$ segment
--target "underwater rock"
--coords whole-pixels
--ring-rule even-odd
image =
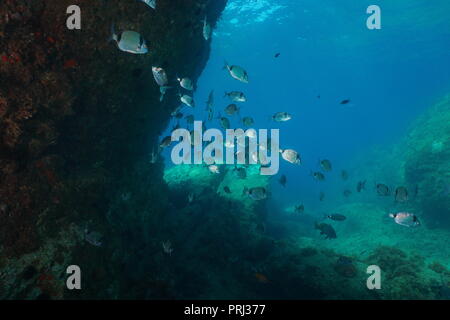
[[[339,257],[335,264],[334,265],[334,270],[343,277],[350,278],[356,277],[357,273],[357,270],[353,262],[350,258],[344,257]]]
[[[412,186],[416,186],[417,193],[414,200],[414,205],[423,218],[424,222],[427,226],[433,227],[448,228],[450,225],[450,195],[449,191],[450,183],[450,96],[446,96],[440,100],[437,104],[428,110],[417,122],[413,129],[408,136],[408,152],[406,153],[405,170],[405,179],[408,185]]]
[[[69,0],[61,0],[48,5],[45,0],[27,1],[0,1],[0,78],[2,82],[0,93],[0,219],[0,274],[7,269],[12,278],[23,279],[15,265],[30,265],[30,256],[35,259],[37,270],[56,269],[62,273],[69,260],[88,266],[109,265],[101,272],[91,271],[116,281],[96,281],[96,290],[84,290],[80,293],[66,292],[56,285],[56,279],[38,276],[43,290],[37,294],[30,288],[24,290],[12,281],[3,282],[0,298],[21,296],[57,299],[63,298],[138,297],[136,290],[121,273],[121,267],[129,252],[150,246],[151,237],[158,237],[160,219],[166,212],[168,206],[162,164],[149,162],[148,151],[157,145],[158,135],[167,125],[171,111],[178,106],[178,98],[167,93],[161,103],[159,87],[152,80],[151,65],[161,65],[169,75],[188,74],[195,83],[208,59],[211,44],[202,38],[202,21],[197,17],[206,15],[213,29],[227,0],[159,0],[157,10],[142,10],[141,2],[116,0],[83,2],[80,6],[82,11],[82,32],[66,30],[66,8],[74,3]],[[114,43],[107,41],[112,21],[118,30],[138,30],[148,41],[150,54],[135,56],[116,49]],[[90,246],[72,229],[74,225],[83,225],[89,220],[108,242],[96,248],[97,240]],[[185,27],[187,20],[198,21],[198,26]],[[22,273],[25,278],[34,277],[33,270]],[[127,192],[133,195],[126,202],[120,198]]]

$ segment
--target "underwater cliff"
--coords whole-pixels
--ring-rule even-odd
[[[168,96],[160,103],[160,88],[149,85],[154,82],[151,67],[155,65],[163,66],[171,74],[187,74],[195,81],[208,59],[210,43],[202,38],[202,21],[206,15],[213,28],[225,5],[226,0],[158,0],[157,13],[141,1],[38,1],[8,0],[0,2],[0,298],[51,299],[71,298],[71,292],[65,289],[66,267],[71,264],[83,265],[84,278],[95,285],[74,296],[78,298],[159,297],[163,280],[152,278],[144,263],[153,264],[152,254],[160,244],[151,241],[162,233],[156,221],[167,212],[167,188],[163,180],[162,163],[149,161],[152,150],[158,146],[158,135],[167,125],[171,113],[177,106],[177,96]],[[144,56],[130,55],[117,49],[114,43],[108,41],[112,23],[119,30],[138,30],[148,40],[149,54]],[[66,25],[66,7],[78,3],[82,14],[82,30],[67,30]],[[134,261],[127,260],[132,252]]]

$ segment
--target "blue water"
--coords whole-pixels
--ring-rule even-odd
[[[275,182],[272,192],[278,201],[292,202],[298,199],[316,199],[322,187],[310,177],[310,172],[318,170],[318,160],[326,158],[332,161],[334,169],[327,179],[337,179],[341,169],[346,169],[356,156],[376,146],[388,146],[404,135],[411,123],[450,88],[450,21],[446,8],[450,9],[450,2],[443,0],[428,2],[417,0],[375,1],[260,0],[256,1],[230,0],[213,35],[211,57],[198,82],[194,96],[197,106],[193,113],[196,120],[206,120],[205,102],[211,89],[215,91],[215,109],[224,115],[223,109],[231,102],[222,96],[225,91],[239,90],[246,94],[248,102],[239,104],[241,116],[253,116],[256,128],[280,128],[280,147],[296,149],[301,155],[303,164],[300,168],[284,161],[280,161],[280,173],[288,177],[289,193]],[[375,3],[381,7],[382,30],[369,30],[366,26],[366,7]],[[223,68],[224,60],[246,68],[251,82],[247,84],[232,79]],[[268,122],[268,117],[278,111],[287,111],[293,115],[293,119],[285,123]],[[243,127],[236,115],[229,118],[234,128]],[[206,126],[220,128],[220,123],[216,120]],[[170,166],[169,151],[165,151],[166,165]],[[339,104],[342,99],[352,99],[348,105]],[[280,53],[279,58],[274,58],[275,53]],[[181,127],[187,125],[181,120]]]

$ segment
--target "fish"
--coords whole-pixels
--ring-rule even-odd
[[[191,203],[192,203],[194,199],[194,195],[192,192],[188,194],[188,202]]]
[[[240,168],[234,168],[233,171],[236,172],[237,177],[241,179],[245,179],[247,175],[246,174],[246,169],[242,167],[238,167]]]
[[[249,117],[244,117],[242,120],[242,124],[243,122],[244,126],[249,127],[253,125],[254,123],[254,122],[253,118]]]
[[[276,58],[278,58],[280,55],[280,53],[277,53],[273,56]]]
[[[111,36],[110,40],[115,41],[119,49],[122,51],[135,54],[145,54],[149,51],[145,40],[140,33],[133,31],[124,31],[120,34],[116,34],[114,27],[114,23],[111,26]]]
[[[342,170],[341,173],[341,177],[343,180],[347,180],[348,178],[348,172],[346,170]]]
[[[337,261],[336,263],[339,265],[352,265],[353,263],[352,259],[348,257],[344,256],[340,256]]]
[[[279,151],[281,154],[283,159],[291,163],[299,165],[301,164],[301,160],[300,156],[295,150],[291,149],[283,149],[285,150],[280,149]]]
[[[153,9],[157,10],[156,9],[156,4],[157,0],[137,0],[142,2],[144,3]]]
[[[342,221],[346,220],[346,216],[345,216],[341,214],[328,214],[330,215],[326,215],[325,217],[331,220],[336,221]]]
[[[208,111],[208,121],[211,121],[212,120],[214,116],[214,112],[211,110],[212,111]]]
[[[365,186],[366,180],[362,181],[359,181],[357,185],[357,188],[356,189],[358,193],[365,189]]]
[[[160,87],[165,86],[168,84],[168,79],[166,73],[164,69],[159,67],[154,67],[153,65],[152,70],[152,72],[155,80],[156,82]]]
[[[248,130],[245,132],[245,136],[249,138],[254,139],[257,137],[256,130]]]
[[[344,190],[343,194],[345,197],[349,197],[350,196],[352,192],[350,190],[346,189],[347,190]]]
[[[347,104],[352,100],[349,99],[345,99],[341,101],[340,104],[343,105]]]
[[[223,69],[227,69],[229,72],[231,76],[231,77],[244,83],[249,83],[249,80],[247,72],[241,67],[236,65],[232,65],[230,66],[225,60],[225,64]]]
[[[332,165],[330,161],[326,159],[325,160],[321,160],[319,161],[321,168],[325,171],[331,171],[332,169]]]
[[[75,68],[78,64],[76,60],[74,59],[69,59],[64,62],[63,67],[64,69],[68,69]]]
[[[319,199],[319,201],[323,201],[325,197],[325,193],[324,192],[320,192]]]
[[[225,129],[229,129],[230,127],[230,123],[229,119],[225,117],[221,117],[219,113],[219,117],[218,118],[220,122],[222,128]]]
[[[391,213],[390,212],[389,217],[393,218],[396,223],[403,226],[410,227],[415,227],[420,226],[420,223],[416,215],[412,213],[404,212],[400,212],[398,213]]]
[[[258,282],[263,283],[268,283],[269,281],[268,279],[264,274],[260,273],[255,273],[255,277]]]
[[[295,206],[294,211],[296,213],[303,213],[304,211],[304,206],[302,203],[301,205]]]
[[[254,123],[254,121],[252,117],[243,117],[245,118],[241,118],[243,119],[241,120],[243,124],[247,127],[249,127],[253,125]]]
[[[194,115],[189,115],[185,117],[187,123],[189,124],[193,124],[194,122]]]
[[[177,80],[182,88],[186,89],[187,90],[191,91],[195,88],[194,87],[192,80],[189,78],[185,77],[183,78],[177,78]]]
[[[235,144],[231,141],[225,141],[224,146],[227,148],[234,148],[235,146]]]
[[[164,253],[169,254],[167,255],[171,255],[173,251],[173,248],[171,243],[170,240],[166,240],[168,241],[163,241],[162,244],[163,249]]]
[[[162,102],[164,97],[167,90],[173,88],[169,86],[160,86],[160,101]]]
[[[208,96],[208,100],[206,102],[206,107],[207,105],[206,111],[207,111],[213,108],[214,102],[214,90],[211,90]]]
[[[287,180],[286,176],[284,174],[280,177],[279,182],[283,187],[285,187]]]
[[[166,136],[166,137],[161,140],[163,141],[161,141],[159,146],[161,147],[159,148],[164,148],[169,146],[172,142],[171,140],[171,136]]]
[[[219,167],[218,166],[213,164],[214,165],[210,165],[209,164],[208,169],[211,173],[218,174],[220,173]]]
[[[292,115],[286,112],[277,112],[272,116],[272,120],[278,122],[284,122],[288,121],[292,119]]]
[[[384,196],[388,196],[390,192],[389,193],[389,188],[384,184],[378,184],[377,183],[376,188],[378,195]]]
[[[182,95],[180,93],[180,101],[186,105],[193,108],[195,107],[195,103],[194,99],[190,96],[186,94]]]
[[[267,198],[267,192],[265,188],[263,187],[254,187],[249,189],[246,187],[244,187],[243,194],[243,195],[247,195],[250,199],[257,201],[262,200]]]
[[[331,225],[324,223],[320,223],[320,224],[316,222],[315,225],[315,229],[320,230],[320,235],[325,235],[325,239],[333,239],[338,238],[334,229]]]
[[[176,112],[173,116],[177,119],[181,119],[183,117],[183,113],[179,112]]]
[[[239,91],[232,91],[230,92],[225,92],[225,97],[228,97],[231,101],[238,102],[245,102],[247,101],[246,97],[244,93]]]
[[[313,172],[312,175],[317,181],[324,181],[325,179],[324,173],[323,175],[321,172]]]
[[[152,164],[155,164],[157,162],[159,155],[159,153],[153,150],[151,154],[150,153],[150,158],[149,162]]]
[[[229,187],[227,186],[226,185],[223,189],[225,193],[230,194],[232,193]]]
[[[86,241],[92,245],[97,247],[101,247],[103,244],[101,240],[102,240],[102,236],[100,233],[93,231],[91,231],[86,228],[84,230],[84,234],[83,236],[85,241]]]
[[[398,202],[404,202],[408,200],[408,192],[406,188],[404,187],[398,187],[395,191],[395,200]]]
[[[203,36],[206,41],[208,41],[211,35],[211,27],[209,23],[207,22],[206,15],[203,22]]]
[[[232,115],[239,112],[239,109],[236,104],[230,104],[225,108],[225,112],[226,114],[231,116]]]

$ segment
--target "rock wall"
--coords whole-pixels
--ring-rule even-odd
[[[150,153],[157,145],[158,136],[168,123],[170,114],[179,104],[176,90],[167,93],[163,102],[159,102],[160,92],[152,77],[151,66],[162,66],[174,82],[175,74],[191,77],[195,81],[208,59],[210,43],[202,38],[203,19],[206,15],[213,28],[227,0],[158,0],[156,11],[137,0],[102,0],[90,1],[76,0],[46,1],[4,0],[0,4],[0,298],[156,298],[163,295],[167,283],[157,277],[145,277],[147,264],[153,263],[151,259],[142,262],[141,257],[160,250],[161,245],[152,240],[165,231],[158,227],[159,221],[167,212],[167,192],[162,176],[162,162],[150,163]],[[117,30],[135,30],[143,35],[149,47],[149,54],[135,55],[120,51],[114,43],[108,41],[112,22]],[[84,289],[77,292],[65,290],[66,266],[76,264],[82,268]],[[82,30],[66,29],[66,8],[74,3],[81,7]]]
[[[405,179],[408,184],[417,186],[417,209],[427,220],[427,225],[434,227],[446,228],[450,228],[450,95],[443,98],[424,115],[418,121],[408,136],[407,142],[408,146],[407,150],[405,166]]]

